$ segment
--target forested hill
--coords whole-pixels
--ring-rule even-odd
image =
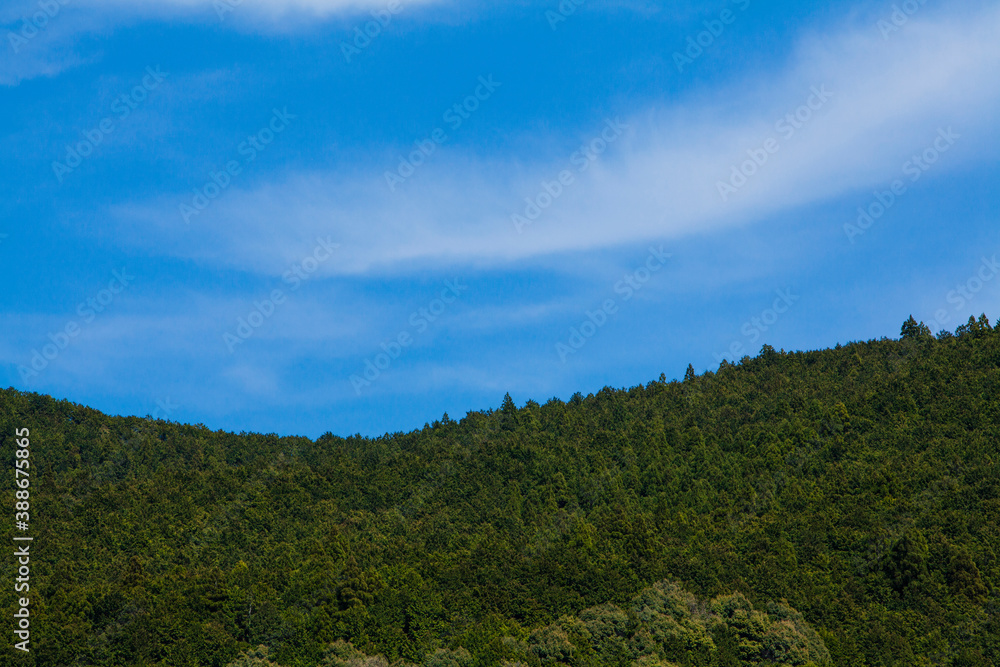
[[[376,666],[394,663],[431,666],[560,665],[802,665],[1000,667],[1000,466],[1000,332],[983,317],[938,338],[910,319],[900,339],[853,343],[826,351],[784,353],[765,347],[759,356],[704,375],[559,400],[470,413],[458,422],[446,416],[418,431],[372,439],[234,434],[149,419],[109,417],[84,407],[14,390],[0,392],[0,443],[5,461],[13,461],[15,428],[32,429],[32,654],[17,657],[17,665],[185,666],[190,665]],[[9,625],[15,604],[6,580],[2,612]],[[13,489],[5,482],[7,508],[13,507]]]

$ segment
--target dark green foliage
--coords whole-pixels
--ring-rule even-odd
[[[666,382],[517,407],[506,397],[500,409],[443,419],[419,431],[376,438],[306,438],[227,433],[153,420],[110,417],[77,405],[12,390],[0,391],[0,451],[12,461],[15,427],[32,429],[32,648],[18,664],[99,666],[329,666],[664,665],[717,667],[824,660],[824,644],[833,665],[880,667],[922,665],[1000,667],[1000,451],[1000,332],[983,316],[937,338],[909,320],[900,339],[857,342],[814,353],[763,350],[761,356],[678,382]],[[14,599],[8,588],[0,613],[12,619]]]
[[[901,331],[901,336],[902,340],[928,338],[931,336],[931,330],[922,322],[918,323],[911,315],[903,325]]]
[[[927,563],[929,559],[929,554],[927,542],[919,531],[911,530],[906,533],[893,547],[887,560],[886,570],[894,589],[901,594],[911,585],[920,585],[928,574]]]

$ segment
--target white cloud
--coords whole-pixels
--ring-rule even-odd
[[[226,16],[233,13],[227,9],[275,15],[303,12],[324,16],[339,13],[352,13],[386,9],[391,0],[148,0],[141,5],[142,11],[155,11],[160,9],[175,10],[205,10],[216,13],[219,5],[226,5],[221,15]],[[140,9],[133,0],[81,0],[81,4],[99,8],[116,8],[127,7],[135,11]],[[416,6],[440,3],[444,0],[396,0],[392,5],[398,5],[400,12],[411,6]]]
[[[0,86],[16,86],[22,81],[55,76],[66,70],[99,60],[101,51],[92,45],[84,54],[80,52],[80,42],[87,37],[108,35],[115,27],[146,20],[168,20],[174,18],[247,29],[280,31],[308,25],[311,19],[360,14],[371,20],[370,12],[375,12],[388,21],[419,7],[449,4],[449,0],[318,0],[148,0],[138,3],[133,0],[62,0],[42,3],[38,0],[13,0],[0,7],[3,44],[0,48]]]
[[[952,127],[961,137],[925,178],[996,157],[999,142],[994,125],[1000,106],[1000,9],[994,7],[963,18],[917,17],[886,40],[874,26],[805,38],[786,70],[668,108],[647,110],[628,117],[629,131],[569,187],[535,223],[517,234],[510,215],[524,212],[526,196],[535,196],[564,169],[571,169],[569,155],[537,159],[525,167],[523,157],[488,162],[441,150],[394,194],[387,189],[381,170],[360,176],[337,173],[303,173],[286,176],[253,190],[230,191],[186,229],[176,209],[185,194],[114,210],[124,225],[134,225],[163,252],[275,275],[295,259],[304,239],[330,234],[344,246],[345,259],[323,268],[330,273],[404,272],[424,266],[496,264],[556,253],[591,250],[631,242],[665,240],[763,220],[796,207],[850,194],[866,204],[874,190],[901,176],[903,162],[933,144],[940,128]],[[723,201],[716,185],[771,136],[781,147],[743,188]],[[774,123],[806,102],[813,88],[824,86],[834,94],[791,138],[782,137]],[[599,124],[581,142],[599,136]]]
[[[88,34],[104,34],[109,32],[108,22],[100,16],[56,5],[60,9],[51,16],[39,11],[37,3],[20,2],[0,9],[0,25],[6,25],[0,33],[2,40],[0,47],[0,86],[16,86],[22,81],[43,77],[53,77],[68,69],[93,62],[97,57],[93,53],[81,54],[78,50],[78,44],[82,36]]]

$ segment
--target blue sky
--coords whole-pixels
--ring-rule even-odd
[[[682,376],[689,362],[701,373],[761,348],[808,349],[897,334],[908,314],[952,330],[973,314],[1000,317],[1000,188],[1000,129],[1000,8],[991,2],[824,3],[579,1],[455,2],[448,0],[152,0],[142,3],[108,0],[14,0],[0,6],[0,116],[5,158],[0,164],[0,255],[6,284],[0,308],[0,384],[65,398],[116,414],[152,415],[219,428],[308,435],[394,432],[497,405],[507,391],[519,404]]]

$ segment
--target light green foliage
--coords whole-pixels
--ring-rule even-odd
[[[549,625],[539,629],[532,633],[529,640],[530,650],[542,664],[561,663],[570,663],[577,649],[575,644],[564,626],[571,619],[561,619],[562,622]]]
[[[324,657],[319,663],[319,667],[389,667],[389,663],[382,655],[371,657],[356,649],[351,643],[340,640],[329,646]]]
[[[742,666],[828,664],[831,658],[819,635],[806,623],[801,614],[784,603],[769,603],[766,612],[758,609],[740,593],[718,596],[709,602],[701,602],[675,581],[661,581],[639,593],[626,612],[614,605],[607,604],[582,610],[577,618],[567,617],[532,634],[528,643],[529,652],[543,664],[587,665],[682,664],[730,664],[727,658]],[[712,636],[718,637],[723,644],[717,645]]]
[[[698,614],[698,603],[694,596],[682,588],[675,582],[663,581],[641,592],[630,608],[636,619],[640,633],[645,633],[665,650],[674,653],[709,653],[715,649],[714,641],[702,618]]]
[[[652,655],[644,655],[630,664],[630,667],[677,667],[676,663],[667,661]]]
[[[470,653],[464,648],[460,648],[456,650],[439,649],[425,659],[423,663],[423,667],[471,667],[473,664],[473,659]]]
[[[280,667],[269,659],[269,650],[266,646],[262,645],[254,649],[249,649],[244,651],[233,661],[228,664],[227,667]]]
[[[812,663],[824,664],[831,661],[831,657],[823,641],[816,631],[806,622],[802,614],[783,603],[770,602],[766,608],[772,624],[765,636],[763,656],[768,660],[796,665]]]
[[[723,627],[737,642],[737,656],[743,663],[751,663],[759,661],[764,651],[764,637],[769,625],[769,618],[760,611],[755,611],[752,604],[741,594],[737,593],[732,595],[718,597],[712,600],[711,609],[715,616],[712,620]]]

